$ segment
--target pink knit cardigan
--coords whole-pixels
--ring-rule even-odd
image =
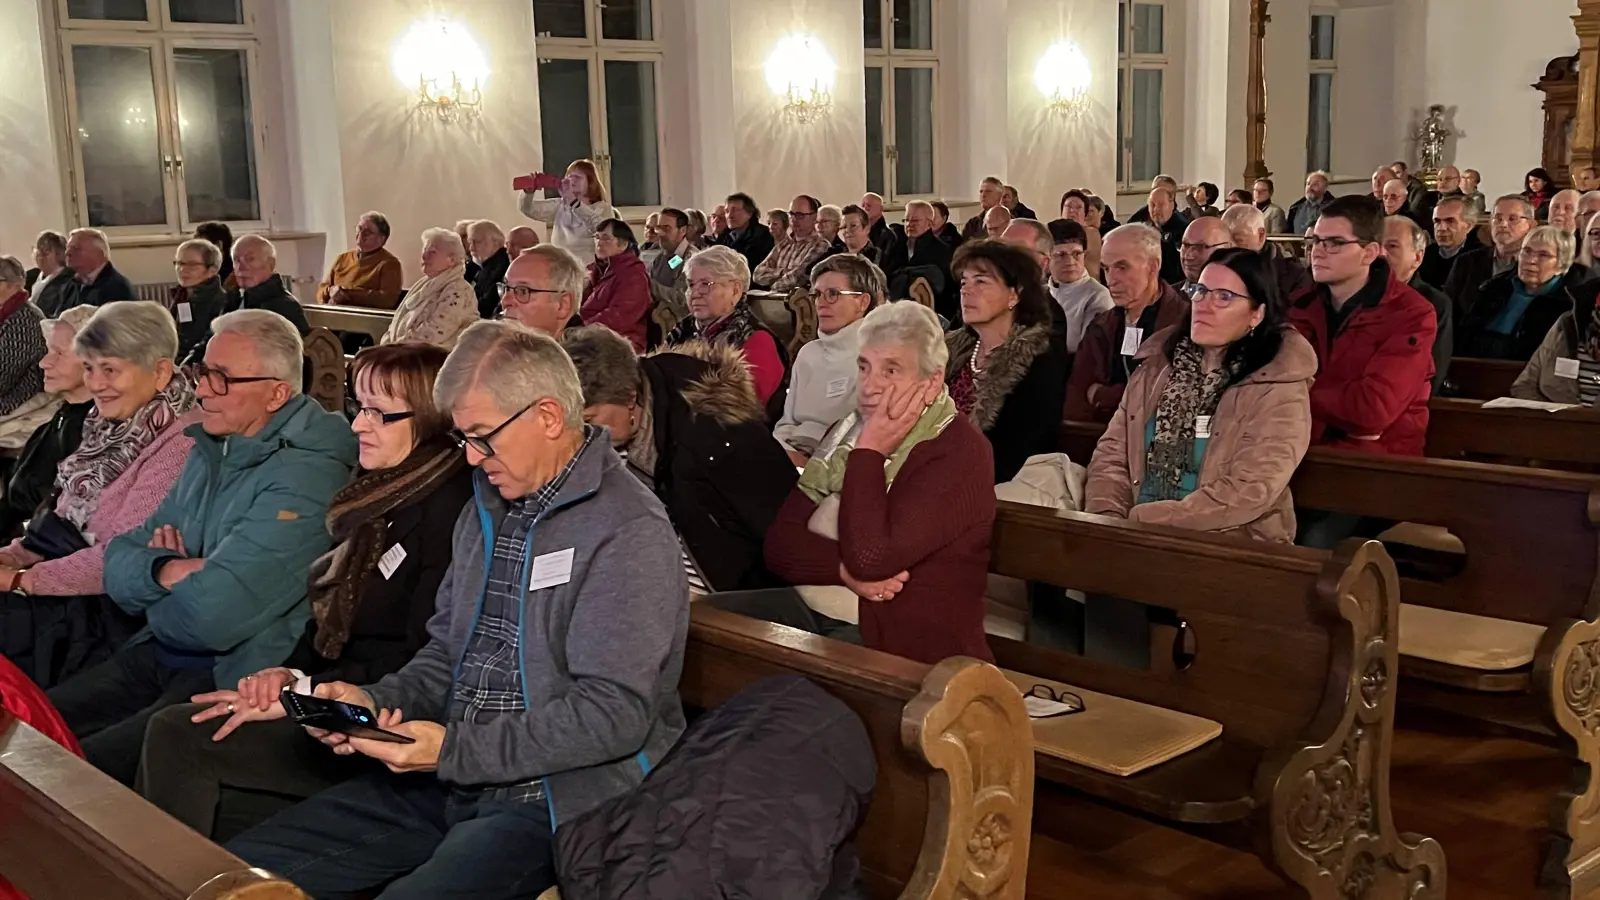
[[[103,563],[106,546],[116,536],[138,527],[151,516],[181,473],[194,440],[184,433],[185,428],[200,420],[200,410],[196,408],[171,424],[146,447],[127,469],[101,491],[99,501],[84,530],[95,538],[92,546],[59,559],[46,561],[22,548],[20,538],[5,549],[7,553],[31,563],[33,593],[37,595],[91,595],[104,593]]]

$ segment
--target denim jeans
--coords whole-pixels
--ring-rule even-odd
[[[455,790],[429,774],[394,775],[386,771],[366,774],[324,791],[235,838],[227,848],[253,866],[264,868],[288,879],[319,900],[364,896],[381,887],[380,900],[444,900],[448,898],[478,898],[482,900],[531,900],[555,884],[553,830],[547,803],[540,797],[512,801],[496,791]]]

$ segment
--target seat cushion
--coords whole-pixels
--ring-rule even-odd
[[[1546,629],[1539,625],[1485,617],[1409,604],[1401,604],[1399,648],[1403,655],[1484,671],[1503,671],[1531,665]]]

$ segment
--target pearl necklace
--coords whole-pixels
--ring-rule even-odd
[[[979,336],[975,347],[969,359],[968,367],[974,376],[981,375],[982,371],[978,364],[978,359],[982,352],[983,348],[983,344],[981,336]]]

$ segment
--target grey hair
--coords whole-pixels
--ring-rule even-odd
[[[728,247],[720,245],[714,245],[692,255],[687,264],[687,271],[702,271],[718,281],[732,281],[739,284],[741,291],[748,291],[750,284],[750,267],[744,256]]]
[[[1475,205],[1465,195],[1461,196],[1442,197],[1435,205],[1435,210],[1447,204],[1458,204],[1462,207],[1461,217],[1469,225],[1476,225],[1481,220]],[[1590,192],[1600,196],[1600,191]]]
[[[684,210],[685,215],[688,220],[688,227],[700,235],[704,235],[708,229],[708,224],[706,215],[701,209],[691,207]]]
[[[1252,204],[1236,204],[1223,212],[1221,217],[1224,225],[1228,227],[1231,231],[1237,229],[1246,229],[1252,232],[1265,229],[1265,214]]]
[[[1054,246],[1054,240],[1047,226],[1035,219],[1027,218],[1014,218],[1011,224],[1023,226],[1033,233],[1032,249],[1043,256],[1049,257]]]
[[[935,213],[935,210],[930,202],[923,200],[912,200],[905,206],[905,212],[908,216],[912,208],[925,209],[931,218]]]
[[[84,227],[71,230],[68,239],[83,237],[88,239],[98,247],[102,253],[109,255],[109,241],[105,232],[97,228]]]
[[[919,378],[927,378],[937,373],[942,376],[948,361],[948,349],[936,314],[931,309],[910,300],[887,303],[869,312],[862,322],[859,336],[861,348],[894,342],[911,348],[916,352]]]
[[[572,252],[552,243],[541,243],[522,252],[519,256],[543,259],[549,267],[554,289],[569,293],[575,304],[581,302],[587,274],[583,265]]]
[[[25,283],[26,276],[26,268],[16,256],[5,255],[0,257],[0,283],[11,283],[19,286]]]
[[[460,237],[454,230],[436,227],[427,229],[420,235],[424,250],[436,245],[445,252],[447,256],[457,263],[463,263],[466,257],[466,252]]]
[[[262,374],[284,381],[289,387],[292,395],[302,393],[302,362],[304,354],[303,342],[294,324],[278,313],[264,309],[240,309],[219,316],[211,322],[211,333],[216,336],[228,333],[238,334],[251,341],[265,369]]]
[[[147,370],[154,370],[159,360],[175,361],[179,347],[177,331],[173,316],[163,305],[152,301],[127,301],[107,304],[99,308],[77,332],[74,342],[74,353],[83,358],[98,357],[124,360]],[[219,254],[214,245],[208,245]]]
[[[1580,199],[1580,206],[1583,201],[1589,200],[1591,198],[1600,198],[1600,190],[1592,190],[1583,194]]]
[[[853,253],[843,253],[829,256],[815,264],[810,272],[810,282],[814,285],[819,277],[828,273],[839,273],[846,277],[850,290],[866,292],[870,300],[869,307],[876,306],[884,302],[887,294],[887,279],[882,270],[866,257]]]
[[[571,359],[577,373],[585,405],[608,404],[628,405],[638,397],[641,379],[641,372],[635,350],[628,340],[604,325],[591,325],[564,330],[560,337],[560,344]]]
[[[833,204],[827,204],[820,207],[817,212],[818,219],[828,219],[842,222],[843,211],[840,206]]]
[[[179,245],[175,254],[180,257],[187,251],[193,250],[199,254],[205,267],[209,269],[219,269],[222,262],[222,252],[220,248],[210,241],[202,238],[194,238],[185,241]]]
[[[1414,251],[1420,253],[1425,252],[1428,244],[1428,233],[1409,217],[1397,214],[1386,217],[1385,221],[1386,225],[1393,224],[1398,224],[1404,227],[1410,240]]]
[[[66,247],[66,238],[58,232],[51,230],[43,230],[36,237],[34,246],[42,252],[48,252],[60,259],[64,258]]]
[[[1572,266],[1576,251],[1575,240],[1571,234],[1556,226],[1542,225],[1531,230],[1523,240],[1522,246],[1526,247],[1535,244],[1541,244],[1553,247],[1557,253],[1559,271],[1564,272]]]
[[[1500,203],[1507,202],[1514,202],[1518,204],[1522,210],[1523,214],[1526,218],[1532,219],[1536,218],[1535,210],[1531,202],[1526,198],[1519,194],[1508,194],[1497,198],[1492,206],[1497,207]]]
[[[71,328],[75,334],[80,331],[100,308],[89,305],[80,305],[61,311],[57,318],[41,320],[41,324],[47,340],[55,325],[64,324]]]
[[[1307,182],[1314,176],[1319,176],[1326,181],[1331,181],[1331,175],[1325,170],[1318,169],[1307,174]]]
[[[577,371],[570,357],[554,339],[509,321],[479,321],[465,329],[434,380],[434,401],[439,410],[450,411],[473,389],[484,390],[501,413],[512,414],[544,398],[554,399],[561,408],[565,427],[576,430],[582,426],[584,398]]]
[[[236,260],[239,256],[241,249],[248,246],[262,246],[270,259],[276,260],[276,249],[272,242],[257,234],[247,234],[239,237],[234,243],[231,252]]]
[[[1160,231],[1147,223],[1127,223],[1114,229],[1106,235],[1104,240],[1108,242],[1120,234],[1135,240],[1137,246],[1145,258],[1160,261],[1162,253]]]
[[[391,227],[387,218],[383,213],[376,211],[368,211],[360,216],[358,223],[362,221],[370,221],[382,236],[386,239],[391,236]]]
[[[502,247],[506,245],[506,236],[504,231],[496,222],[486,219],[480,219],[470,223],[466,230],[469,238],[475,233],[482,233],[494,240],[496,244]]]
[[[1552,203],[1557,199],[1569,195],[1579,202],[1584,193],[1570,188],[1559,191],[1550,198]]]

